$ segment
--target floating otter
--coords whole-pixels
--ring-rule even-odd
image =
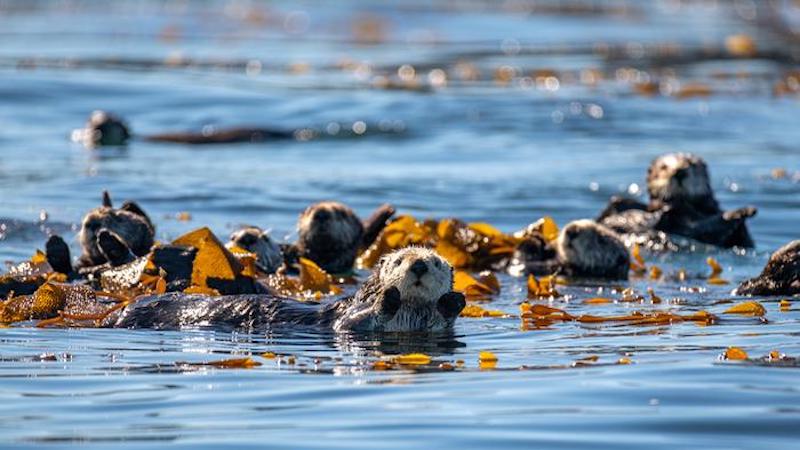
[[[593,221],[584,219],[570,222],[563,228],[554,242],[549,242],[539,233],[529,232],[525,240],[517,247],[511,266],[522,265],[527,273],[538,275],[561,274],[573,278],[581,278],[619,280],[627,280],[630,267],[630,255],[622,239],[613,231],[604,226]]]
[[[699,157],[684,153],[673,153],[660,156],[653,161],[648,170],[647,182],[650,201],[647,205],[631,199],[614,197],[596,220],[621,234],[653,247],[672,246],[669,235],[679,235],[704,243],[728,248],[733,247],[750,248],[754,246],[744,221],[756,214],[756,207],[746,207],[723,212],[714,196],[709,180],[706,163]]]
[[[578,220],[570,223],[562,229],[556,242],[557,257],[563,273],[570,277],[588,278],[627,279],[630,268],[630,255],[621,238],[613,231],[591,220]]]
[[[800,240],[795,240],[782,247],[773,253],[762,272],[756,277],[745,281],[739,285],[735,291],[736,295],[782,295],[791,296],[800,294]]]
[[[391,205],[382,205],[363,223],[349,207],[339,202],[326,201],[310,205],[300,216],[297,223],[298,235],[296,249],[300,255],[313,261],[328,273],[339,274],[350,272],[360,249],[368,247],[385,226],[387,221],[396,212]]]
[[[285,129],[262,127],[242,127],[218,128],[208,125],[198,132],[167,132],[141,136],[143,140],[151,142],[179,143],[197,145],[268,142],[272,141],[295,140],[304,141],[314,139],[323,135],[348,135],[357,136],[366,132],[367,127],[362,121],[363,129],[358,130],[355,124],[352,131],[348,133],[345,128],[337,125],[330,131],[322,132],[313,128]],[[115,114],[99,110],[92,113],[84,128],[73,131],[71,140],[83,143],[88,149],[103,146],[124,146],[134,137],[125,121]],[[389,131],[384,127],[378,126],[380,132],[399,132],[395,129]]]
[[[230,235],[230,242],[225,246],[229,248],[233,247],[238,247],[253,253],[257,256],[257,265],[260,270],[266,274],[271,274],[276,272],[280,267],[284,260],[280,246],[271,239],[268,233],[257,227],[251,226],[238,230]]]
[[[337,331],[388,332],[404,332],[443,331],[451,329],[466,303],[463,295],[453,291],[453,268],[433,250],[416,247],[409,247],[384,256],[369,278],[352,297],[321,304],[307,303],[266,295],[243,295],[212,297],[176,293],[145,298],[123,312],[113,326],[127,328],[178,329],[182,327],[211,326],[215,327],[260,329],[275,325],[294,325],[309,326]]]
[[[84,217],[79,235],[82,251],[78,264],[81,267],[89,267],[111,262],[116,265],[123,264],[132,260],[134,256],[143,256],[149,252],[154,242],[155,229],[149,218],[135,202],[126,202],[118,209],[113,208],[108,192],[104,192],[102,206],[91,211]]]
[[[84,129],[73,131],[73,140],[81,142],[87,147],[91,148],[99,146],[117,146],[124,145],[131,137],[127,124],[119,117],[112,113],[98,110],[91,113]]]

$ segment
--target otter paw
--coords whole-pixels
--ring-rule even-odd
[[[755,216],[757,212],[757,208],[750,206],[745,207],[730,211],[723,212],[723,219],[727,221],[741,220],[749,218]]]
[[[57,235],[52,235],[47,241],[45,247],[46,259],[55,272],[65,274],[69,274],[73,272],[69,247],[61,237]]]
[[[399,289],[395,287],[389,287],[384,293],[383,298],[381,304],[381,312],[385,317],[389,318],[393,317],[397,313],[400,308],[401,304],[401,295]]]
[[[120,236],[106,228],[102,228],[97,235],[97,245],[101,252],[112,266],[118,266],[128,263],[134,259],[128,246]]]
[[[456,318],[466,306],[465,296],[458,292],[451,291],[441,296],[437,302],[437,308],[440,314],[446,318]]]

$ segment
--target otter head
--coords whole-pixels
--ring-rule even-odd
[[[621,238],[614,232],[602,225],[590,220],[577,220],[566,225],[560,233],[556,243],[557,258],[566,275],[576,277],[618,279],[627,279],[630,265],[630,256]]]
[[[745,281],[734,291],[738,295],[781,295],[790,296],[800,294],[800,240],[795,240],[776,250],[772,255],[759,276]]]
[[[653,161],[648,169],[647,183],[651,204],[655,206],[688,204],[704,212],[716,213],[720,210],[711,188],[706,164],[702,158],[686,153],[671,153],[660,156]]]
[[[246,227],[231,234],[230,242],[225,246],[229,248],[235,246],[253,253],[257,256],[257,263],[260,269],[268,274],[275,273],[281,265],[283,261],[283,256],[280,248],[270,237],[267,232],[257,227]]]
[[[337,202],[321,202],[310,206],[301,214],[298,223],[298,249],[301,255],[312,260],[327,272],[336,274],[349,272],[352,268],[361,242],[363,231],[363,225],[356,215],[349,207]]]
[[[394,252],[383,257],[368,280],[364,283],[356,294],[351,304],[333,326],[335,330],[343,330],[405,332],[420,331],[441,331],[450,329],[466,303],[463,295],[452,291],[453,285],[453,270],[449,263],[433,250],[419,247],[409,247]]]
[[[126,144],[131,135],[127,126],[122,119],[115,115],[101,110],[97,110],[92,113],[82,134],[82,140],[87,147],[106,146],[118,146]]]
[[[135,203],[129,202],[118,209],[113,208],[108,193],[104,193],[103,205],[88,212],[82,222],[79,238],[82,248],[82,254],[81,258],[83,265],[95,265],[105,263],[108,259],[101,246],[101,230],[104,237],[103,242],[111,243],[113,240],[117,240],[124,244],[135,256],[143,256],[149,252],[154,242],[154,229],[149,219]],[[114,239],[107,239],[112,236]]]

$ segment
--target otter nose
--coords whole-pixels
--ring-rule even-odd
[[[422,277],[428,270],[427,264],[424,261],[420,260],[416,260],[411,266],[410,268],[411,272],[415,274],[418,277]]]
[[[330,214],[328,211],[320,210],[322,211],[317,211],[317,212],[314,217],[316,221],[323,222],[327,222],[330,218]]]

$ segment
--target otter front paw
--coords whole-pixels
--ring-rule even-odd
[[[97,235],[97,244],[100,251],[110,264],[113,267],[125,264],[133,260],[134,258],[129,248],[122,238],[117,234],[103,227]]]
[[[397,313],[400,308],[401,304],[401,295],[399,289],[395,287],[390,287],[384,292],[381,304],[381,313],[387,318],[392,318]]]
[[[456,318],[465,307],[466,303],[465,296],[459,292],[451,291],[441,296],[437,302],[437,309],[442,316],[446,318]]]
[[[731,211],[727,211],[723,213],[723,219],[727,221],[733,221],[746,219],[755,216],[757,212],[756,207],[748,206]]]

